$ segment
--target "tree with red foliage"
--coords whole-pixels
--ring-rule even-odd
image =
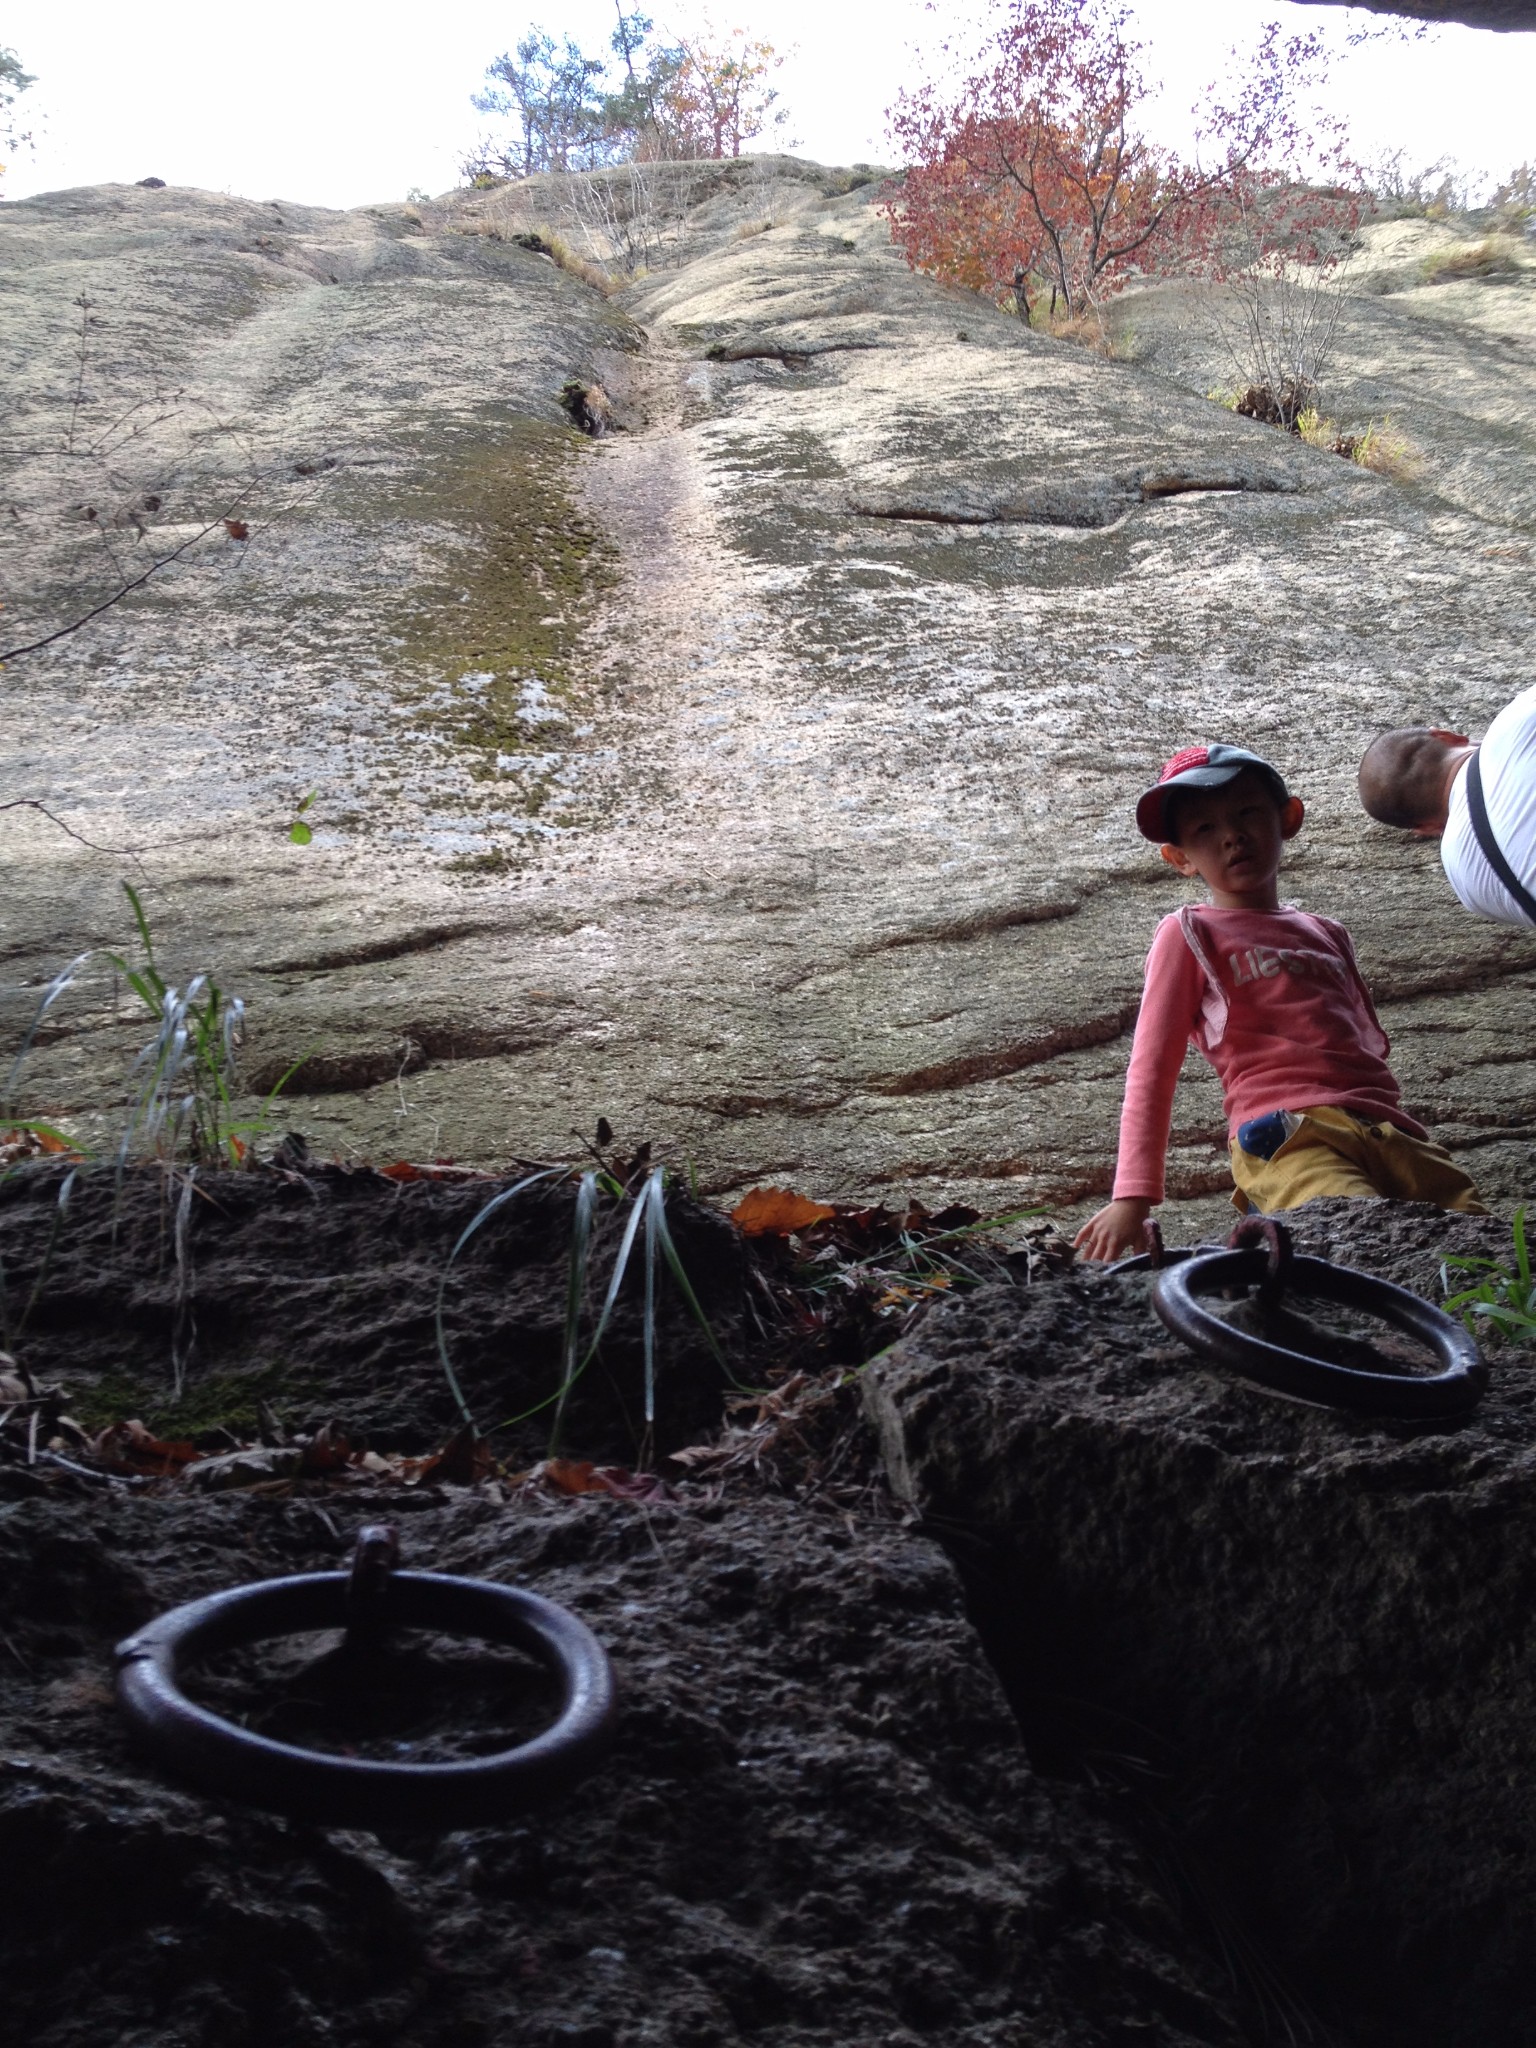
[[[1360,213],[1352,196],[1311,187],[1307,204],[1277,210],[1271,200],[1294,183],[1300,161],[1335,169],[1342,160],[1337,137],[1306,132],[1298,107],[1298,86],[1325,62],[1325,45],[1316,33],[1285,38],[1271,25],[1229,104],[1212,92],[1199,122],[1195,160],[1187,163],[1137,130],[1135,117],[1149,94],[1139,63],[1143,47],[1128,39],[1129,12],[1114,0],[1004,0],[1002,21],[982,47],[980,66],[953,92],[929,83],[901,96],[888,119],[910,168],[887,204],[894,237],[912,265],[1000,299],[1012,293],[1025,319],[1031,282],[1041,280],[1075,314],[1106,298],[1139,274],[1255,263],[1254,223],[1284,215],[1287,251],[1301,261],[1326,225],[1336,225],[1339,199]]]

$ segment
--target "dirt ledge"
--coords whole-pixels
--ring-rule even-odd
[[[990,1289],[941,1309],[865,1377],[891,1476],[966,1568],[978,1622],[1010,1687],[1035,1759],[1072,1773],[1109,1750],[1137,1780],[1174,1858],[1212,1873],[1209,1888],[1246,1928],[1262,1930],[1310,2016],[1299,2038],[1410,2048],[1515,2048],[1536,2030],[1536,1988],[1528,1965],[1536,1929],[1536,1738],[1530,1714],[1536,1655],[1529,1619],[1536,1593],[1536,1359],[1496,1353],[1491,1393],[1466,1425],[1432,1431],[1305,1408],[1196,1367],[1149,1312],[1146,1282],[1083,1272],[1019,1294]],[[1327,1203],[1302,1214],[1310,1248],[1425,1286],[1441,1249],[1506,1250],[1505,1227],[1403,1205]]]

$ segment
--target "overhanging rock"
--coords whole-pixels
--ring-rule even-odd
[[[1514,2048],[1536,2031],[1536,1720],[1531,1713],[1536,1583],[1536,1379],[1529,1356],[1505,1353],[1479,1413],[1455,1431],[1357,1419],[1272,1398],[1199,1366],[1152,1316],[1146,1279],[1079,1272],[1026,1292],[995,1288],[948,1306],[867,1373],[867,1399],[893,1479],[968,1571],[975,1611],[1039,1759],[1065,1766],[1103,1749],[1157,1768],[1151,1820],[1237,1926],[1262,1931],[1283,1971],[1354,2042]],[[1396,1204],[1327,1204],[1310,1248],[1427,1283],[1440,1249],[1494,1249],[1506,1228]]]

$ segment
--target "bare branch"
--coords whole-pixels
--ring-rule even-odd
[[[92,850],[129,858],[137,864],[142,864],[141,850],[136,848],[106,846],[90,840],[70,826],[37,798],[17,798],[0,802],[0,813],[17,808],[29,808],[41,814],[66,835]]]
[[[174,562],[226,522],[238,506],[264,479],[258,476],[234,497],[220,514],[170,553],[158,559],[142,574],[126,583],[110,597],[70,623],[35,641],[15,648],[0,650],[0,667],[11,661],[40,650],[71,635],[100,616],[133,591],[141,587],[162,569]]]

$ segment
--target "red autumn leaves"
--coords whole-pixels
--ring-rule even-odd
[[[1153,90],[1139,69],[1144,47],[1128,39],[1130,13],[1110,0],[1007,0],[971,74],[958,87],[923,84],[899,97],[889,120],[909,169],[887,203],[894,237],[912,265],[995,298],[1047,290],[1076,315],[1141,274],[1194,270],[1211,274],[1252,261],[1253,222],[1283,188],[1290,198],[1286,229],[1298,261],[1325,230],[1352,227],[1359,216],[1359,193],[1335,189],[1346,167],[1339,136],[1302,108],[1299,96],[1326,66],[1326,47],[1317,33],[1284,38],[1272,24],[1227,87],[1211,89],[1198,112],[1193,160],[1154,142],[1139,126]],[[1304,204],[1293,198],[1306,171]]]

